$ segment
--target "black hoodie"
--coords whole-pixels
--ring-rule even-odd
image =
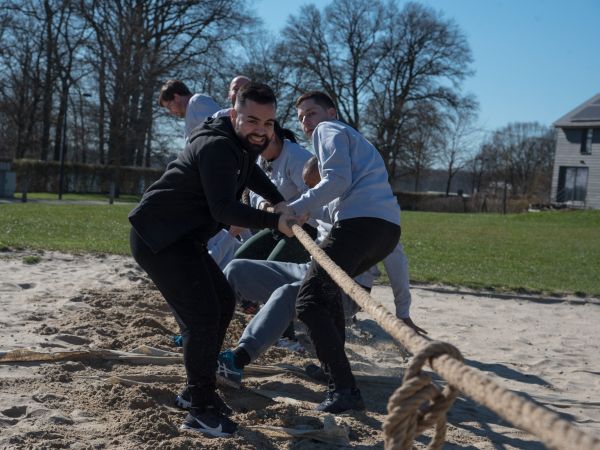
[[[192,236],[205,243],[225,224],[253,228],[277,228],[279,215],[257,210],[239,202],[243,189],[247,187],[274,204],[285,200],[265,174],[255,163],[258,155],[243,147],[242,141],[238,138],[228,116],[213,120],[210,119],[192,132],[189,142],[176,159],[170,163],[161,178],[151,185],[144,194],[140,203],[129,215],[130,222],[143,241],[156,253],[185,236]]]

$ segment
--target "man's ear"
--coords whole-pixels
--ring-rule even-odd
[[[327,111],[328,115],[330,119],[337,119],[337,112],[335,108],[328,108]]]
[[[234,124],[237,118],[238,112],[234,109],[236,108],[231,108],[229,113],[232,124],[233,122]]]

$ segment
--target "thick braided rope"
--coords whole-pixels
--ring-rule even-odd
[[[516,426],[536,436],[549,448],[556,449],[600,450],[600,439],[583,432],[551,411],[503,388],[479,371],[448,355],[444,354],[430,359],[429,364],[436,372],[446,379],[451,386],[459,390],[477,402],[487,407]],[[420,351],[427,347],[431,340],[418,334],[393,315],[384,307],[369,295],[345,273],[317,246],[305,231],[299,225],[293,224],[292,229],[297,238],[340,287],[369,314],[374,318],[377,323],[397,341],[413,354],[418,355]]]
[[[448,354],[460,361],[464,359],[456,348],[450,344],[438,341],[433,341],[415,355],[404,376],[402,384],[392,395],[387,403],[388,415],[383,425],[385,449],[411,450],[413,442],[422,431],[432,426],[436,429],[434,437],[427,448],[431,450],[440,450],[445,442],[447,420],[446,415],[458,395],[458,390],[449,384],[442,390],[433,384],[431,377],[422,373],[421,369],[427,361],[443,354]]]

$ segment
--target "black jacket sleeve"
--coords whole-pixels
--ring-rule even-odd
[[[241,203],[236,198],[237,181],[240,170],[239,156],[234,145],[224,140],[219,140],[205,145],[199,155],[197,163],[203,188],[211,215],[217,221],[226,225],[235,225],[250,228],[268,228],[277,229],[279,214],[270,213],[252,208]]]
[[[247,187],[274,205],[285,200],[281,194],[262,169],[256,164],[254,164],[249,177]]]

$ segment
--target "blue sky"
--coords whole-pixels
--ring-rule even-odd
[[[479,125],[485,130],[493,130],[513,122],[537,121],[547,126],[580,104],[600,92],[600,0],[422,0],[421,3],[443,12],[445,17],[453,19],[465,34],[473,53],[475,75],[465,82],[464,90],[475,94],[480,103]],[[258,0],[254,7],[268,29],[276,33],[284,26],[289,15],[298,13],[301,4],[315,3],[321,10],[331,0],[300,1]]]

